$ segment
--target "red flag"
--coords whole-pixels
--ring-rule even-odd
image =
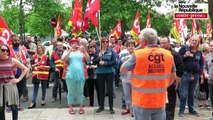
[[[0,15],[0,44],[6,44],[10,45],[12,43],[11,39],[12,33],[8,26],[7,25],[4,21],[2,17]]]
[[[172,27],[171,33],[178,43],[179,42],[181,41],[178,31],[178,29],[176,23],[178,21],[175,21]]]
[[[116,26],[113,31],[114,31],[114,37],[117,39],[122,35],[121,24],[120,20],[118,20],[118,22]]]
[[[150,13],[150,11],[148,11],[148,15],[146,23],[146,28],[150,28],[151,26]]]
[[[98,12],[94,13],[90,15],[90,19],[92,23],[95,27],[98,27]]]
[[[113,36],[114,36],[115,39],[117,39],[122,35],[121,24],[119,19],[118,22],[116,26],[110,33],[109,35],[108,33],[107,39],[110,40],[110,37]]]
[[[88,0],[87,3],[87,7],[85,13],[83,27],[82,26],[83,31],[86,31],[88,29],[89,19],[91,20],[92,24],[96,27],[98,27],[98,11],[96,12],[92,12],[91,9],[91,3],[93,3],[89,1],[91,0]]]
[[[110,40],[111,36],[114,36],[114,28],[110,33],[109,35],[108,33],[107,39]]]
[[[89,22],[90,8],[90,0],[87,0],[87,4],[84,16],[84,20],[82,28],[83,31],[87,31],[88,30]]]
[[[95,27],[98,27],[98,13],[100,9],[100,0],[92,0],[90,4],[90,16],[89,17],[92,23]]]
[[[90,11],[93,15],[93,13],[97,13],[100,9],[100,0],[91,0],[90,7]]]
[[[198,33],[200,37],[203,37],[203,34],[201,24],[199,23],[197,27],[198,27]]]
[[[137,39],[140,32],[140,28],[139,17],[139,13],[137,10],[134,22],[132,26],[132,28],[131,33],[134,38]]]
[[[206,40],[208,40],[212,31],[211,25],[207,19],[206,24]]]
[[[193,36],[197,34],[197,29],[196,20],[194,18],[192,21],[192,27],[191,36]]]
[[[80,0],[76,0],[74,6],[71,17],[70,18],[68,25],[71,26],[73,26],[73,28],[72,32],[75,37],[79,36],[80,35],[82,31],[81,32],[82,22],[82,1]]]
[[[61,27],[60,14],[58,15],[58,19],[56,27],[56,31],[55,32],[56,38],[61,37],[62,31]]]
[[[78,15],[78,11],[79,7],[78,9],[79,4],[79,0],[75,0],[74,6],[72,12],[70,16],[70,19],[68,23],[69,26],[73,26],[74,23],[75,25],[77,21],[76,20]]]

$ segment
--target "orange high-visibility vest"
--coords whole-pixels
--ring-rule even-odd
[[[28,64],[26,56],[27,52],[26,48],[22,45],[22,47],[20,44],[19,49],[19,53],[21,57],[22,63],[26,66],[28,66],[27,62]],[[10,53],[10,57],[14,58],[20,61],[20,58],[19,60],[15,53],[13,49],[12,45],[9,46]],[[14,66],[14,72],[16,75],[17,70],[17,66]]]
[[[54,59],[55,66],[60,70],[64,67],[64,63],[56,52],[52,52],[52,55]]]
[[[49,69],[40,69],[37,67],[35,67],[32,73],[32,76],[36,76],[37,74],[37,78],[41,80],[48,80],[49,73]],[[47,66],[47,55],[43,55],[40,61],[39,61],[38,60],[38,55],[37,54],[33,56],[34,63],[38,63],[39,62],[39,65],[40,66]]]
[[[68,63],[67,61],[64,65],[63,69],[62,78],[63,79],[67,78],[66,77],[66,73],[68,69]]]
[[[26,63],[27,59],[26,56],[27,52],[26,48],[22,45],[23,46],[19,46],[19,53],[21,57],[23,64],[24,62],[26,67],[27,65],[26,66],[27,61]],[[12,47],[12,45],[9,46],[10,50],[10,55],[11,57],[19,60],[14,51]]]
[[[169,85],[170,77],[173,64],[173,57],[170,52],[164,49],[156,47],[151,47],[153,48],[146,48],[138,50],[135,51],[135,53],[136,63],[132,73],[132,100],[134,105],[144,108],[160,108],[165,106],[166,102],[166,96],[167,88]]]

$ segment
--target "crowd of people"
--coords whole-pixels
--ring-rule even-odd
[[[59,38],[56,40],[52,40],[52,45],[45,49],[38,41],[34,43],[31,36],[26,36],[26,41],[22,42],[17,35],[12,35],[12,45],[0,45],[0,118],[5,119],[5,109],[12,111],[13,120],[18,120],[18,111],[23,109],[20,104],[19,100],[28,101],[29,97],[32,97],[31,102],[28,109],[32,109],[36,107],[38,91],[40,82],[42,90],[41,106],[45,106],[45,102],[46,90],[49,85],[49,82],[53,81],[52,98],[51,102],[55,102],[58,98],[58,87],[62,82],[62,90],[67,92],[67,102],[70,114],[77,114],[73,106],[75,103],[79,104],[79,114],[84,114],[84,98],[89,98],[89,106],[93,107],[95,99],[94,91],[97,92],[98,109],[96,111],[97,114],[105,110],[104,100],[107,95],[109,99],[109,114],[115,114],[113,107],[113,101],[115,88],[121,84],[122,90],[122,97],[121,104],[124,110],[118,114],[125,115],[129,114],[137,120],[174,120],[175,114],[176,100],[180,101],[179,111],[178,113],[179,117],[184,117],[186,106],[191,115],[200,116],[199,112],[195,109],[194,100],[195,93],[206,93],[200,100],[198,105],[201,109],[213,107],[213,41],[205,39],[199,36],[191,36],[187,38],[184,43],[172,43],[169,37],[165,36],[158,37],[156,29],[146,28],[141,31],[138,40],[137,44],[132,36],[127,36],[117,39],[113,36],[108,39],[103,37],[96,41],[95,39],[81,37],[64,40]],[[32,77],[33,89],[33,96],[28,96],[26,81],[29,77]],[[70,46],[66,49],[63,44]],[[210,97],[211,105],[207,102]]]

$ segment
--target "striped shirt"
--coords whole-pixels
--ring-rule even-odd
[[[12,61],[12,58],[8,58],[10,59],[0,59],[0,84],[3,83],[9,83],[13,78],[14,80],[14,69]]]

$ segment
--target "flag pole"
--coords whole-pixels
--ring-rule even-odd
[[[100,31],[98,33],[100,46],[100,52],[102,52],[101,39],[101,30],[100,17],[100,10],[99,8],[98,17],[98,22],[99,20],[98,24],[99,22],[98,29],[100,29],[96,31]],[[101,54],[100,61],[102,61],[102,56]]]
[[[102,49],[101,44],[101,28],[100,24],[101,26],[100,21],[100,10],[99,8],[98,17],[98,22],[99,20],[98,24],[98,28],[97,33],[98,31],[97,35],[98,34],[100,46],[100,51]]]
[[[99,14],[98,16],[99,22],[99,26],[98,24],[99,28],[99,37],[101,37],[101,29],[100,16],[100,9],[98,13]]]

